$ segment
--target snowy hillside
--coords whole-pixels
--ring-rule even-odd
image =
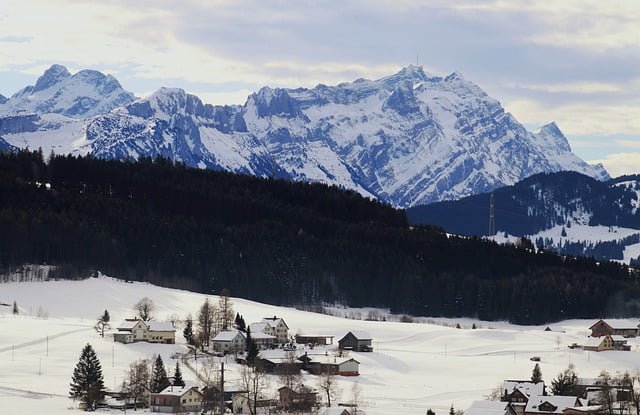
[[[276,315],[285,319],[292,332],[334,335],[338,339],[349,330],[365,330],[373,336],[374,353],[350,353],[360,364],[360,377],[340,378],[341,402],[349,402],[353,385],[356,381],[362,389],[362,406],[367,414],[424,414],[429,407],[441,414],[447,413],[451,405],[465,411],[474,400],[481,400],[505,379],[529,379],[534,364],[529,357],[539,355],[543,377],[547,384],[571,362],[580,377],[596,377],[601,370],[637,372],[640,340],[630,339],[632,352],[588,352],[566,347],[573,342],[584,343],[592,321],[565,321],[551,326],[552,331],[544,331],[544,327],[523,327],[497,322],[440,319],[411,323],[351,320],[343,317],[367,316],[368,310],[332,309],[343,316],[336,317],[265,305],[234,298],[233,307],[248,322],[258,321],[264,317]],[[102,339],[92,327],[98,317],[107,308],[115,326],[124,318],[132,316],[132,306],[143,296],[150,297],[157,307],[157,319],[166,319],[173,314],[184,316],[188,313],[195,315],[206,297],[199,294],[100,277],[81,281],[62,281],[6,283],[0,285],[0,312],[0,325],[3,333],[0,344],[0,400],[4,409],[29,414],[60,414],[81,413],[67,396],[71,374],[84,344],[89,343],[95,348],[102,365],[106,387],[118,387],[129,364],[137,359],[160,353],[168,368],[175,364],[171,356],[186,351],[179,334],[177,345],[125,344],[115,343],[109,335]],[[238,366],[229,359],[225,365],[227,385],[232,386],[238,377]],[[183,366],[184,380],[195,380],[195,374]],[[612,321],[624,327],[637,325],[636,320]],[[280,386],[277,377],[269,379],[273,393]],[[316,378],[306,374],[305,385],[317,385]],[[10,305],[15,301],[21,313],[13,316]],[[209,296],[216,303],[217,296]]]
[[[479,87],[455,72],[444,78],[426,74],[420,66],[408,66],[395,74],[376,80],[358,80],[333,86],[319,85],[313,88],[288,89],[264,87],[249,96],[244,106],[212,106],[178,88],[161,88],[149,97],[132,102],[131,96],[123,93],[113,78],[88,70],[71,76],[64,67],[55,64],[31,87],[25,88],[0,106],[0,113],[13,117],[13,121],[0,119],[0,136],[16,147],[41,148],[45,151],[90,153],[99,157],[120,159],[159,155],[197,167],[219,169],[265,177],[284,177],[306,181],[316,181],[351,189],[399,207],[406,207],[442,200],[456,199],[511,184],[537,173],[573,170],[600,179],[609,178],[602,166],[590,166],[572,153],[566,138],[553,122],[534,133],[528,131]],[[79,120],[71,127],[63,121],[56,127],[36,119],[20,128],[24,110],[39,115],[54,112]],[[58,142],[54,149],[48,142]]]

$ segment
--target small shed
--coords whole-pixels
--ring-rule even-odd
[[[350,331],[338,341],[339,348],[343,350],[353,350],[359,352],[369,352],[373,351],[372,342],[372,338],[367,332],[361,331]]]

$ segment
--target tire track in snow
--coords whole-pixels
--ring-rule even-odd
[[[45,342],[59,338],[65,336],[88,330],[93,330],[93,327],[86,326],[82,328],[68,331],[52,335],[47,336],[33,340],[18,344],[6,347],[0,348],[0,352],[3,352],[20,349],[31,346],[45,343]]]

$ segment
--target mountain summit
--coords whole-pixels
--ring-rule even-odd
[[[194,166],[226,170],[266,177],[286,177],[294,180],[315,181],[344,187],[401,207],[459,198],[515,183],[536,173],[572,170],[600,179],[609,178],[602,166],[591,166],[573,154],[566,138],[553,122],[534,133],[528,131],[494,99],[457,71],[443,78],[426,74],[421,66],[409,66],[392,75],[376,80],[360,79],[334,86],[318,85],[313,88],[262,88],[249,96],[244,106],[212,106],[180,89],[162,88],[149,97],[133,101],[132,95],[123,91],[113,77],[93,71],[83,71],[71,76],[64,67],[53,65],[36,83],[13,96],[0,108],[0,114],[20,108],[42,115],[51,112],[82,120],[82,128],[75,127],[76,134],[63,149],[69,152],[89,153],[106,158],[134,158],[159,155]],[[22,147],[55,131],[50,121],[45,132],[36,121],[25,134],[3,134],[8,143]]]

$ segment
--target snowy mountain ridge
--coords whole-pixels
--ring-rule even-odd
[[[376,80],[361,79],[340,85],[292,89],[264,87],[249,96],[244,105],[222,106],[205,104],[197,97],[177,88],[162,88],[146,98],[134,100],[132,95],[121,90],[114,77],[94,71],[81,71],[73,76],[61,65],[53,65],[35,84],[17,93],[0,106],[0,135],[8,144],[18,147],[42,148],[46,152],[87,154],[113,159],[163,156],[193,166],[231,171],[265,177],[277,177],[320,182],[351,189],[399,207],[406,207],[442,200],[456,199],[511,184],[537,173],[568,170],[577,171],[601,180],[609,177],[602,166],[590,166],[572,153],[566,138],[553,122],[534,133],[529,132],[494,99],[456,72],[443,78],[429,75],[419,66],[409,66],[392,75]],[[35,113],[39,117],[18,129],[22,118]],[[55,125],[44,116],[51,113],[61,114]]]

